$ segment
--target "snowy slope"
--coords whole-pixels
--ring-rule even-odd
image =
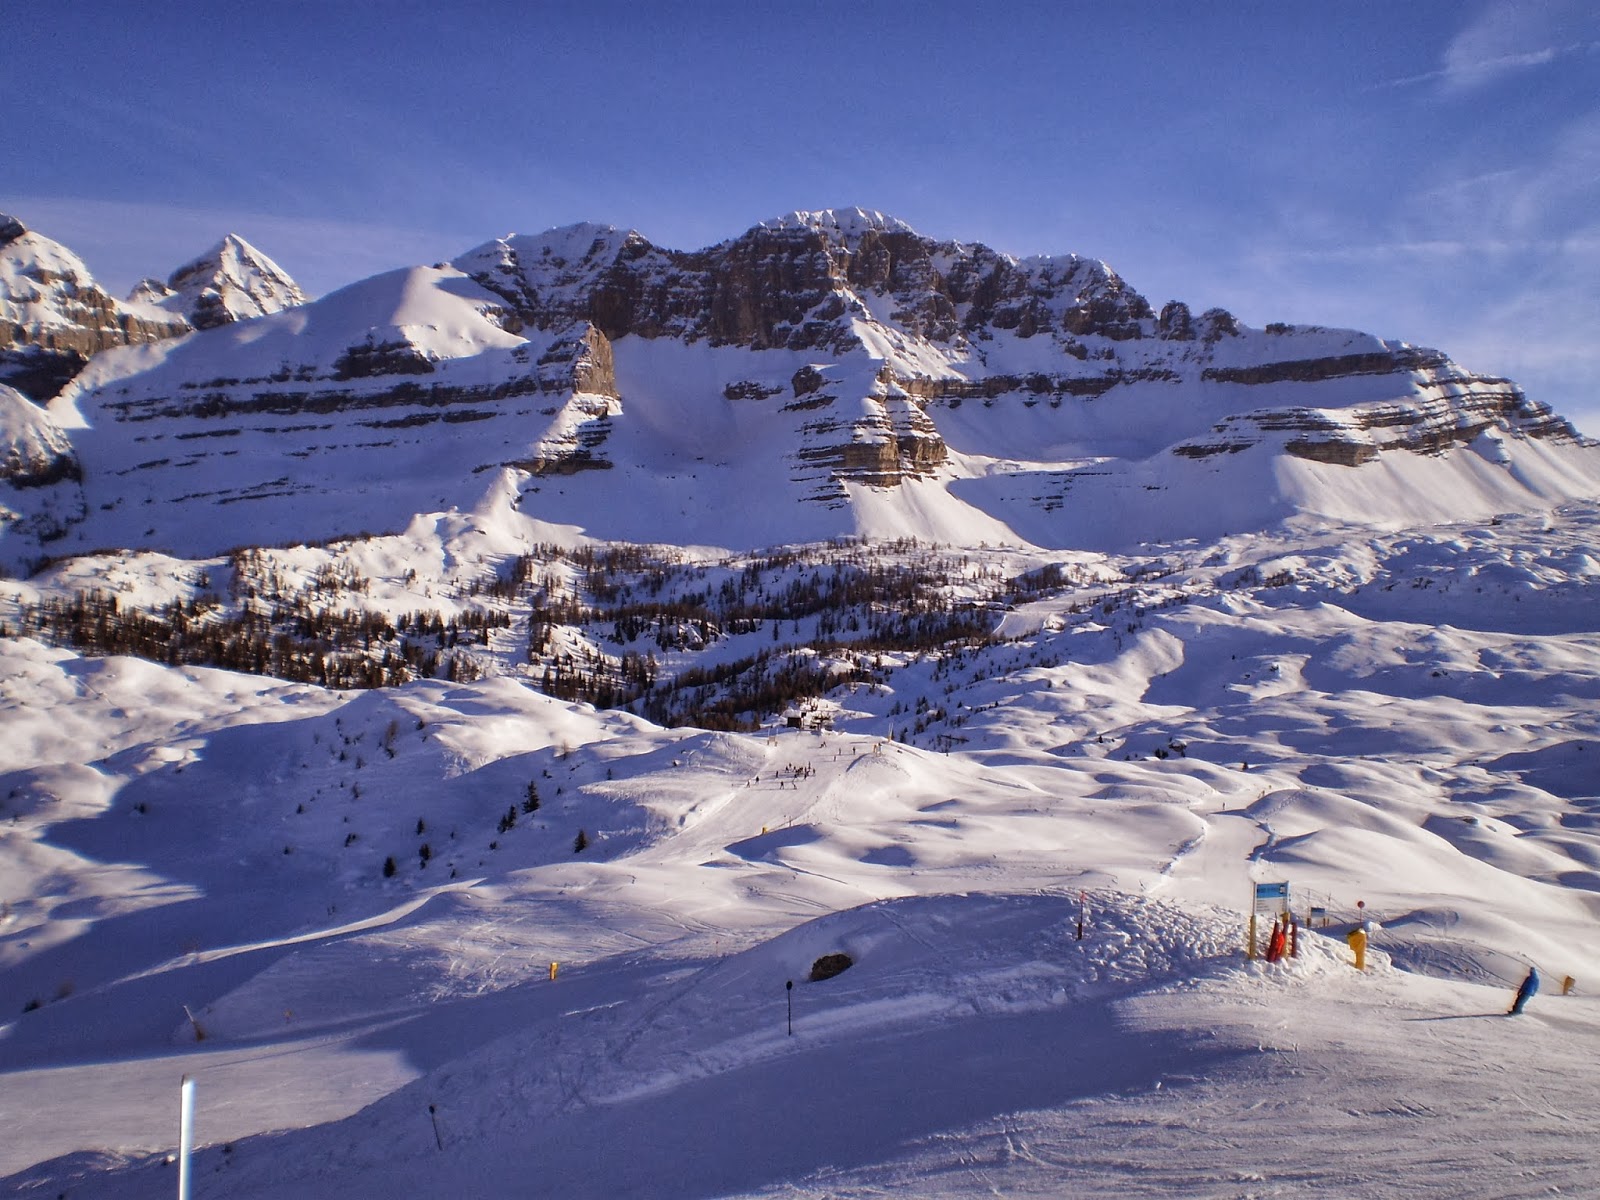
[[[1025,260],[926,237],[880,212],[798,211],[693,253],[597,224],[493,240],[445,266],[390,271],[308,303],[141,345],[125,323],[54,398],[0,390],[0,882],[0,1194],[141,1198],[173,1190],[177,1081],[198,1079],[196,1196],[916,1196],[1491,1197],[1597,1193],[1600,935],[1600,449],[1520,389],[1408,344],[1316,327],[1245,328],[1225,312],[1150,305],[1106,264],[1070,255]],[[1244,957],[1253,885],[1286,880],[1299,915],[1325,910],[1289,962]],[[219,299],[276,269],[226,241],[194,279]],[[1530,963],[1546,981],[1526,1015],[1501,1015]],[[1354,972],[1342,935],[1367,922],[1371,969]],[[813,981],[813,962],[842,952],[854,965]]]
[[[873,681],[836,690],[834,729],[707,733],[549,699],[516,679],[516,644],[480,651],[507,673],[472,684],[433,680],[357,693],[0,640],[1,1033],[4,1187],[21,1195],[148,1196],[172,1187],[178,1077],[199,1079],[197,1195],[659,1195],[1515,1195],[1594,1191],[1596,1012],[1600,651],[1593,505],[1526,518],[1389,532],[1337,524],[1164,547],[1137,562],[1083,556],[1082,580],[997,613],[999,639],[959,653],[893,655]],[[358,602],[397,608],[481,570],[508,528],[476,516],[346,548],[280,551],[281,570],[311,577],[337,557],[392,571]],[[144,607],[190,593],[198,565],[148,556],[62,564],[7,594],[49,595],[91,580]],[[1280,880],[1331,917],[1288,964],[1247,963],[1241,952],[1251,883]],[[1360,911],[1374,922],[1371,971],[1354,973],[1341,936]],[[1528,961],[1545,973],[1545,990],[1515,1023],[1500,1016]],[[1017,569],[1015,553],[972,548],[960,558],[975,576]],[[841,951],[856,965],[823,983],[807,979],[814,959]]]

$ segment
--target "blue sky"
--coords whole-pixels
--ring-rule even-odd
[[[1252,325],[1280,319],[1350,326],[1443,348],[1472,369],[1507,374],[1600,436],[1600,7],[1589,0],[1351,0],[1335,5],[1164,2],[770,3],[438,3],[96,3],[67,1],[7,9],[8,123],[0,163],[0,208],[76,250],[114,292],[170,270],[232,230],[252,240],[316,294],[394,265],[443,260],[491,237],[589,219],[635,228],[664,246],[698,248],[792,209],[862,204],[897,215],[927,234],[984,242],[1012,254],[1076,252],[1105,259],[1151,300],[1227,306]]]

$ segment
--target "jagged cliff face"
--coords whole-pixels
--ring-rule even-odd
[[[710,249],[689,253],[659,249],[638,234],[600,226],[576,226],[537,237],[513,237],[486,244],[456,259],[455,265],[501,296],[528,326],[543,330],[589,321],[613,340],[626,336],[664,337],[765,349],[844,351],[862,345],[854,323],[881,319],[905,334],[956,349],[994,329],[1056,336],[1064,345],[1088,335],[1121,339],[1160,334],[1148,303],[1102,263],[1073,256],[1018,262],[984,247],[935,242],[894,220],[856,210],[846,218],[832,212],[791,214]]]
[[[0,214],[0,381],[40,402],[57,394],[91,356],[109,348],[152,341],[186,331],[189,326],[179,318],[127,309],[97,285],[84,263],[62,245],[26,229],[17,219]]]
[[[1156,309],[1103,263],[1072,256],[1016,260],[982,246],[930,239],[877,212],[793,213],[699,252],[661,249],[637,233],[588,224],[485,243],[446,267],[399,270],[205,336],[138,347],[95,360],[51,408],[70,438],[80,480],[65,473],[51,486],[82,489],[83,520],[50,548],[129,543],[197,553],[240,542],[330,537],[403,526],[413,515],[509,497],[524,514],[606,538],[759,546],[852,533],[908,533],[947,541],[1018,540],[1065,547],[1246,528],[1301,511],[1375,521],[1384,505],[1424,515],[1524,507],[1600,492],[1600,461],[1564,421],[1506,381],[1472,375],[1440,354],[1346,330],[1280,326],[1249,330],[1219,308],[1198,314],[1177,300]],[[195,505],[216,514],[216,532],[194,533]]]
[[[307,298],[292,278],[270,258],[236,234],[230,234],[203,255],[175,271],[164,283],[147,278],[129,296],[130,303],[154,306],[185,321],[193,329],[207,329],[280,311],[306,303]]]

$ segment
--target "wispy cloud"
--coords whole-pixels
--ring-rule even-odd
[[[1410,186],[1401,186],[1364,208],[1353,207],[1340,195],[1303,196],[1279,206],[1275,220],[1256,225],[1231,243],[1228,257],[1206,259],[1207,274],[1171,294],[1228,307],[1252,325],[1281,320],[1348,326],[1439,348],[1473,371],[1509,376],[1593,436],[1600,432],[1600,108],[1567,117],[1491,154],[1470,136],[1420,149]]]
[[[1474,91],[1507,76],[1548,65],[1565,58],[1600,53],[1600,42],[1591,37],[1573,36],[1574,28],[1594,23],[1588,0],[1493,0],[1447,44],[1436,69],[1390,81],[1382,87],[1395,88],[1435,84],[1443,94],[1460,94]]]

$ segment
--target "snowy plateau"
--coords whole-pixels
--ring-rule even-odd
[[[193,1196],[288,1197],[1512,1197],[1600,1193],[1600,450],[1536,397],[1408,342],[1149,303],[1105,264],[1073,255],[1018,260],[859,209],[794,213],[692,253],[596,224],[509,237],[312,298],[241,237],[117,301],[67,247],[0,216],[0,1129],[0,1195],[151,1198],[178,1191],[179,1081],[195,1081]],[[1299,926],[1293,956],[1246,955],[1256,886],[1282,883]],[[1523,1014],[1505,1014],[1530,965],[1544,981]],[[1365,971],[1344,935],[1367,929]]]

